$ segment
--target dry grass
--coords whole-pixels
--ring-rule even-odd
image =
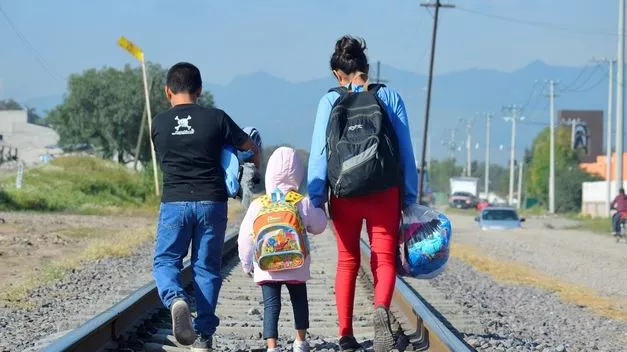
[[[80,227],[64,230],[59,233],[64,236],[78,238],[93,237],[92,241],[83,251],[76,255],[46,264],[37,272],[20,284],[6,288],[0,289],[0,300],[16,307],[30,308],[34,305],[26,299],[29,291],[37,287],[62,278],[67,272],[80,266],[81,262],[112,257],[119,257],[131,255],[139,245],[154,238],[156,225],[130,230],[124,230],[111,234],[110,229],[86,227]],[[127,212],[132,212],[133,215],[149,213],[156,217],[158,209],[146,204],[146,207],[131,209],[112,208],[104,211],[105,213],[110,214],[120,211],[126,213],[123,215],[131,215]],[[234,220],[239,218],[245,210],[239,200],[229,200],[229,209],[228,214],[229,220]],[[100,214],[104,209],[99,209]]]
[[[107,236],[98,238],[88,245],[86,249],[80,253],[63,260],[55,261],[43,266],[39,272],[33,275],[22,283],[18,285],[0,291],[0,301],[4,301],[13,306],[18,307],[29,308],[34,307],[32,303],[28,301],[27,296],[30,290],[41,285],[60,279],[70,270],[79,267],[82,262],[88,260],[94,260],[112,257],[118,257],[131,255],[139,245],[149,240],[154,238],[154,228],[151,226],[127,231],[120,231]],[[71,235],[78,236],[83,236],[94,230],[89,228],[79,228],[70,230]]]
[[[627,321],[627,300],[623,298],[605,297],[594,291],[584,287],[560,281],[533,269],[515,262],[499,260],[485,255],[479,252],[473,247],[461,244],[453,244],[451,254],[455,257],[470,265],[477,270],[488,274],[498,281],[533,286],[552,292],[558,295],[562,301],[588,308],[603,316],[614,319]]]

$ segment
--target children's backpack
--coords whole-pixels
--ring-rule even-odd
[[[450,253],[450,244],[452,229],[450,220],[443,214],[424,206],[416,204],[409,207],[403,211],[403,222],[400,233],[397,261],[397,271],[399,275],[421,279],[430,279],[436,277],[445,269]]]
[[[374,84],[367,87],[366,91],[354,92],[344,87],[331,89],[341,95],[332,107],[326,132],[327,144],[327,176],[332,193],[338,197],[347,197],[363,195],[384,190],[401,184],[401,166],[398,140],[385,106],[379,98],[376,92],[384,85]]]
[[[308,245],[306,239],[306,231],[301,217],[296,206],[304,197],[298,193],[291,191],[286,194],[277,189],[270,194],[261,197],[262,208],[253,222],[253,240],[255,251],[255,260],[261,270],[272,272],[300,268],[308,254]]]

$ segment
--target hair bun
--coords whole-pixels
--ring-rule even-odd
[[[344,57],[350,58],[354,58],[359,57],[363,55],[366,49],[366,44],[364,40],[360,38],[357,38],[347,35],[337,40],[335,51],[340,55]]]
[[[331,57],[330,64],[332,70],[340,70],[346,74],[351,74],[357,72],[368,73],[368,64],[367,57],[365,53],[366,47],[365,41],[361,38],[353,37],[349,35],[345,35],[338,40],[335,45],[335,50]]]

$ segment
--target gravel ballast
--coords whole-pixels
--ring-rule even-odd
[[[91,262],[82,263],[79,269],[72,270],[59,280],[34,289],[28,293],[28,300],[35,305],[31,310],[0,305],[0,352],[35,350],[61,336],[109,308],[134,291],[152,281],[152,262],[154,243],[150,241],[140,246],[133,255],[124,257],[113,257]],[[230,225],[227,234],[235,230]]]
[[[449,298],[465,307],[470,315],[478,317],[484,329],[483,334],[470,334],[464,339],[479,351],[539,351],[543,352],[580,351],[597,351],[618,352],[627,350],[627,322],[613,320],[599,316],[585,308],[563,302],[552,293],[528,286],[498,283],[487,275],[476,271],[468,265],[454,258],[450,258],[448,269],[430,282]]]
[[[105,310],[130,293],[148,282],[152,279],[151,270],[153,243],[146,243],[138,248],[135,254],[127,257],[108,258],[93,262],[84,263],[79,270],[73,270],[60,280],[37,288],[28,293],[28,299],[36,306],[32,309],[18,309],[7,307],[0,307],[0,352],[19,351],[39,345],[50,335],[59,336],[64,332],[75,328],[95,315]]]

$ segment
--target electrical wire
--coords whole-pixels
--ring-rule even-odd
[[[600,84],[604,82],[608,79],[607,75],[607,71],[599,80],[592,85],[584,89],[582,88],[578,90],[573,91],[569,91],[569,92],[576,93],[583,93],[588,92],[593,89],[600,85]]]
[[[549,29],[557,30],[581,34],[589,35],[612,36],[617,37],[618,33],[610,31],[598,29],[587,29],[571,27],[561,26],[550,23],[544,22],[513,18],[489,13],[482,12],[472,9],[456,6],[458,10],[476,15],[509,22],[532,26],[541,27]]]
[[[575,79],[563,88],[558,91],[560,92],[566,92],[570,91],[572,87],[576,84],[590,66],[587,63],[579,72]],[[592,75],[600,66],[601,65],[597,63],[594,68]]]
[[[599,71],[602,67],[600,65],[596,65],[595,69],[593,70],[585,81],[577,86],[576,88],[572,88],[573,83],[567,87],[563,89],[559,90],[559,93],[574,92],[576,92],[583,88],[594,76],[595,78],[595,73]],[[604,73],[607,74],[607,73],[608,72]]]
[[[46,73],[52,77],[55,81],[60,82],[58,78],[52,71],[41,54],[33,47],[30,43],[21,33],[12,21],[0,4],[0,13],[5,19],[16,35],[24,45],[27,49],[31,51],[31,53]]]

